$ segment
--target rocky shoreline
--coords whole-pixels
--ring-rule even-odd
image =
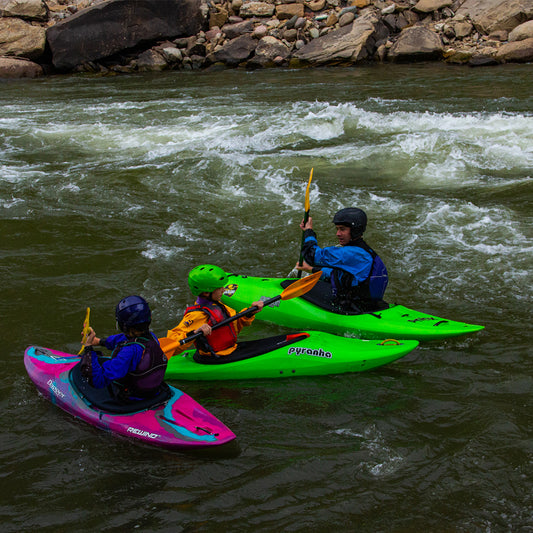
[[[198,70],[232,68],[298,68],[322,66],[352,66],[360,63],[437,61],[474,66],[533,61],[533,0],[29,0],[0,0],[0,78],[17,78],[79,72],[107,74],[171,70]]]

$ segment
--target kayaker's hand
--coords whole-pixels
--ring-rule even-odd
[[[303,263],[301,266],[297,263],[295,266],[295,269],[301,271],[312,273],[312,269],[313,267],[306,262],[304,260]]]
[[[300,224],[300,228],[304,231],[308,229],[313,229],[313,224],[312,219],[310,216],[305,224],[303,219],[301,223]]]
[[[84,346],[94,346],[99,345],[100,341],[100,338],[96,337],[95,330],[94,332],[93,328],[89,328],[89,333],[85,342]]]
[[[211,326],[207,324],[202,324],[202,326],[201,326],[194,331],[194,333],[201,333],[205,335],[205,336],[209,336],[211,334],[212,330]]]
[[[256,301],[252,303],[252,307],[256,307],[258,308],[257,311],[254,311],[253,314],[255,314],[259,312],[263,309],[264,303],[263,301]]]

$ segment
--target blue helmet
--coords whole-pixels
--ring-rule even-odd
[[[115,314],[117,323],[120,330],[124,332],[127,329],[134,326],[141,326],[148,327],[151,321],[151,311],[147,302],[141,296],[132,295],[123,299],[117,304]]]

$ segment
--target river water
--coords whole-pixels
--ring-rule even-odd
[[[0,83],[0,214],[2,299],[0,305],[2,352],[0,445],[3,531],[275,531],[347,531],[533,532],[532,298],[533,236],[533,78],[529,64],[480,69],[422,64],[415,65],[288,71],[181,73],[112,77],[71,76]],[[91,322],[100,336],[114,332],[114,305],[124,295],[140,293],[152,304],[156,334],[174,326],[191,300],[185,276],[194,265],[209,262],[241,274],[287,276],[298,258],[305,186],[312,167],[311,212],[321,245],[335,243],[331,217],[342,206],[360,206],[369,214],[368,242],[380,252],[390,272],[387,300],[442,316],[485,325],[486,330],[472,336],[424,344],[398,362],[367,373],[273,381],[174,383],[209,409],[238,435],[238,447],[199,455],[173,453],[136,445],[80,423],[39,396],[23,369],[23,350],[30,343],[76,352],[86,307],[91,306]],[[283,328],[257,321],[242,337],[254,338],[283,332]]]

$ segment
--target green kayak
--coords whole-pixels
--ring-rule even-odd
[[[329,305],[330,288],[328,283],[320,281],[307,294],[266,307],[255,318],[290,328],[319,330],[339,335],[349,334],[359,338],[374,339],[381,339],[390,337],[398,339],[416,339],[422,341],[435,340],[464,335],[482,330],[482,326],[441,318],[408,308],[402,305],[392,305],[387,309],[374,312],[354,315],[347,315],[334,312]],[[268,278],[230,274],[222,302],[237,310],[250,306],[252,302],[272,297],[283,291],[296,278]]]
[[[406,355],[419,345],[417,340],[400,341],[389,339],[383,341],[348,338],[321,332],[310,331],[250,341],[239,342],[238,352],[218,359],[208,357],[209,362],[196,362],[195,350],[188,350],[169,359],[165,379],[196,380],[229,380],[267,378],[289,378],[303,376],[314,376],[366,371],[392,362]]]

